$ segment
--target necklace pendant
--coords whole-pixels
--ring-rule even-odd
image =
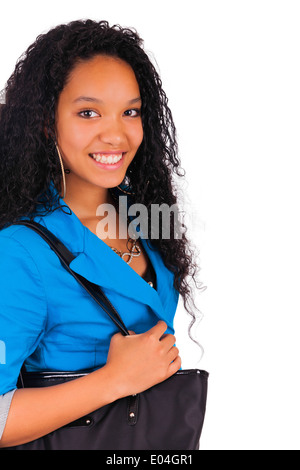
[[[130,264],[131,261],[133,256],[132,257],[132,253],[128,252],[125,252],[121,253],[121,258],[128,264]],[[126,262],[124,258],[125,256],[129,256],[129,260],[127,261]]]
[[[135,239],[129,238],[129,240],[127,242],[127,249],[130,251],[126,252],[122,252],[115,248],[110,247],[114,252],[118,254],[127,264],[130,264],[133,258],[133,257],[137,257],[141,254],[141,250],[137,245],[137,240]],[[128,261],[125,261],[124,257],[126,256],[130,256],[129,257]],[[132,244],[131,250],[128,245],[129,245],[130,241]]]

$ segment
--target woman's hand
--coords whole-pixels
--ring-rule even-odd
[[[176,340],[174,336],[170,334],[164,334],[167,328],[166,322],[159,321],[156,325],[145,333],[136,335],[132,331],[130,336],[124,336],[120,333],[115,334],[111,340],[106,366],[105,366],[110,372],[111,377],[115,377],[118,394],[121,397],[139,393],[163,381],[171,376],[179,370],[181,366],[178,348],[174,346]]]

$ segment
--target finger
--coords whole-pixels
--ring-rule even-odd
[[[174,335],[168,334],[166,336],[165,334],[161,340],[161,344],[162,344],[165,351],[167,351],[172,348],[175,344],[176,343],[176,339]]]
[[[179,353],[179,349],[175,346],[171,348],[167,355],[168,360],[170,363],[174,361],[178,357]]]
[[[135,335],[135,332],[131,330],[129,330],[130,335]]]
[[[181,360],[180,356],[177,356],[173,362],[169,365],[168,371],[168,375],[169,377],[174,374],[180,369],[181,365]]]
[[[119,333],[115,333],[114,336],[113,334],[110,340],[110,344],[112,345],[117,344],[119,344],[119,340],[120,342],[124,337],[122,333],[120,331]]]
[[[111,340],[117,339],[119,338],[123,338],[123,334],[120,332],[113,334],[111,338]]]
[[[149,330],[148,331],[149,334],[154,334],[152,335],[156,336],[159,340],[163,334],[167,329],[168,328],[166,323],[165,322],[160,320],[156,325]]]

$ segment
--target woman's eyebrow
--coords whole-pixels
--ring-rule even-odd
[[[85,96],[80,96],[73,101],[73,103],[82,102],[80,101],[93,102],[98,104],[102,104],[104,103],[103,100],[97,98]],[[134,104],[138,102],[141,102],[141,97],[137,97],[130,100],[128,102],[129,105]]]

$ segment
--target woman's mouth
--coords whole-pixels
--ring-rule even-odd
[[[125,153],[126,152],[121,152],[117,153],[92,153],[88,155],[94,160],[97,165],[101,167],[109,170],[113,170],[118,168],[122,165]]]

